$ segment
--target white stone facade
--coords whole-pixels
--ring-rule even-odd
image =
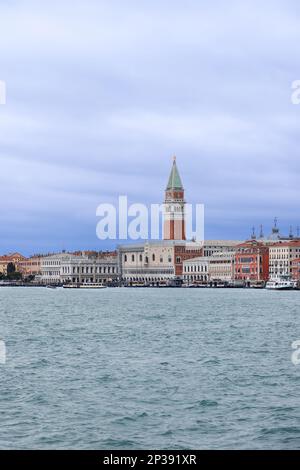
[[[156,242],[148,242],[134,245],[118,246],[119,256],[120,275],[123,281],[132,282],[156,282],[171,279],[175,276],[174,259],[174,242],[162,241]]]
[[[77,256],[72,254],[60,253],[59,254],[53,255],[43,258],[41,265],[41,276],[39,276],[38,281],[46,285],[50,284],[79,283],[102,283],[104,284],[118,280],[118,264],[117,257],[99,257]]]
[[[184,261],[183,266],[183,278],[186,283],[203,282],[213,282],[217,281],[224,282],[229,282],[233,280],[234,274],[234,253],[218,253],[210,257],[204,256]]]
[[[218,253],[213,256],[209,258],[209,273],[210,281],[212,282],[216,281],[227,282],[233,281],[234,277],[234,260],[235,252],[228,252],[226,253]]]
[[[209,257],[199,257],[193,259],[187,260],[183,262],[183,278],[184,282],[189,283],[198,282],[196,281],[203,282],[209,282]]]

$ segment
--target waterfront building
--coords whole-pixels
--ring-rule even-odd
[[[121,245],[118,247],[119,259],[119,269],[121,279],[126,282],[154,282],[165,281],[177,277],[181,277],[183,273],[183,264],[185,260],[201,256],[203,252],[202,245],[196,242],[190,242],[170,240],[162,241],[151,241],[144,243],[129,245]]]
[[[292,260],[292,279],[296,281],[300,281],[300,258],[295,258],[297,259]]]
[[[48,285],[49,284],[61,284],[61,265],[62,259],[68,256],[72,256],[67,253],[63,252],[63,253],[52,254],[44,257],[41,261],[41,270],[40,268],[41,274],[38,276],[36,276],[35,280],[40,283]]]
[[[283,276],[292,276],[292,261],[300,257],[300,240],[294,240],[290,241],[284,241],[278,242],[274,244],[269,247],[270,256],[269,263],[269,267],[270,279],[275,279],[279,278]]]
[[[41,263],[41,275],[37,280],[43,284],[56,284],[73,283],[77,284],[88,283],[101,283],[105,284],[110,282],[114,282],[118,280],[118,262],[117,255],[113,256],[108,255],[107,257],[100,255],[89,256],[77,255],[70,253],[59,253],[44,258]]]
[[[235,280],[254,281],[267,281],[269,278],[269,247],[264,244],[263,242],[253,239],[243,243],[237,247],[235,257]]]
[[[35,276],[41,274],[41,261],[43,257],[42,255],[36,255],[29,258],[26,258],[16,263],[16,265],[17,271],[21,272],[24,276]]]
[[[184,190],[177,166],[176,161],[176,157],[174,157],[172,168],[165,193],[164,228],[164,240],[186,240],[185,229],[185,207]]]
[[[7,264],[6,260],[4,256],[1,256],[0,259],[0,274],[6,274],[7,270]]]
[[[22,254],[15,252],[17,253],[13,253],[6,255],[4,255],[0,257],[0,273],[2,274],[6,274],[7,272],[7,265],[10,263],[14,264],[16,268],[17,271],[18,269],[18,263],[20,263],[22,261],[26,260],[26,256],[25,258]]]
[[[77,255],[69,253],[60,253],[58,254],[49,256],[44,258],[41,263],[41,275],[39,281],[44,284],[78,283],[106,283],[118,280],[118,264],[117,255],[113,256],[108,255],[107,257],[101,256],[89,256]]]
[[[209,258],[209,277],[211,282],[231,282],[234,278],[234,270],[235,252],[228,251],[224,253],[216,253]]]
[[[183,263],[183,280],[188,283],[201,282],[231,282],[234,278],[234,258],[235,254],[230,252],[222,253],[216,253],[211,256],[207,256],[199,257],[188,260]]]
[[[113,256],[109,254],[106,256],[95,254],[94,255],[84,256],[77,256],[71,255],[62,259],[61,264],[61,281],[63,284],[68,283],[82,284],[93,283],[99,283],[104,284],[117,282],[119,278],[118,271],[118,264],[117,253]]]
[[[205,282],[205,283],[209,281],[209,264],[210,258],[202,256],[184,261],[183,266],[183,279],[185,283]]]

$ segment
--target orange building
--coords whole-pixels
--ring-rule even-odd
[[[41,273],[41,260],[43,256],[36,255],[29,258],[28,259],[26,258],[16,263],[16,269],[24,275],[27,276],[33,275],[33,276],[37,275]]]
[[[0,273],[5,274],[7,273],[7,266],[9,263],[13,263],[16,267],[17,271],[18,269],[18,263],[27,259],[22,255],[19,253],[11,253],[13,254],[4,255],[0,257]]]
[[[262,242],[255,240],[250,240],[241,244],[236,247],[235,262],[234,271],[236,280],[259,281],[267,281],[269,278],[269,247]]]

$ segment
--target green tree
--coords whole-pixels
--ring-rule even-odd
[[[21,273],[16,271],[16,267],[13,262],[12,264],[10,261],[7,266],[7,276],[6,276],[8,280],[20,280],[22,279],[22,275]]]
[[[16,268],[14,264],[15,263],[10,262],[9,264],[8,262],[7,269],[7,275],[8,277],[12,275],[16,272]]]

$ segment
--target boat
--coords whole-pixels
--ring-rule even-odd
[[[297,286],[295,281],[292,281],[289,277],[285,277],[283,276],[277,279],[273,279],[269,280],[266,284],[266,289],[271,290],[291,290],[296,289]]]
[[[256,289],[264,289],[265,287],[265,281],[258,281],[250,285],[251,288]]]
[[[84,283],[86,284],[81,284],[80,287],[82,289],[103,289],[108,288],[104,285],[99,283]]]
[[[66,289],[76,289],[80,287],[80,285],[78,284],[63,284],[63,288]]]
[[[46,288],[51,289],[56,289],[56,286],[52,285],[47,285]]]
[[[100,283],[91,283],[75,284],[69,283],[63,285],[63,288],[68,289],[104,289],[108,287]]]

